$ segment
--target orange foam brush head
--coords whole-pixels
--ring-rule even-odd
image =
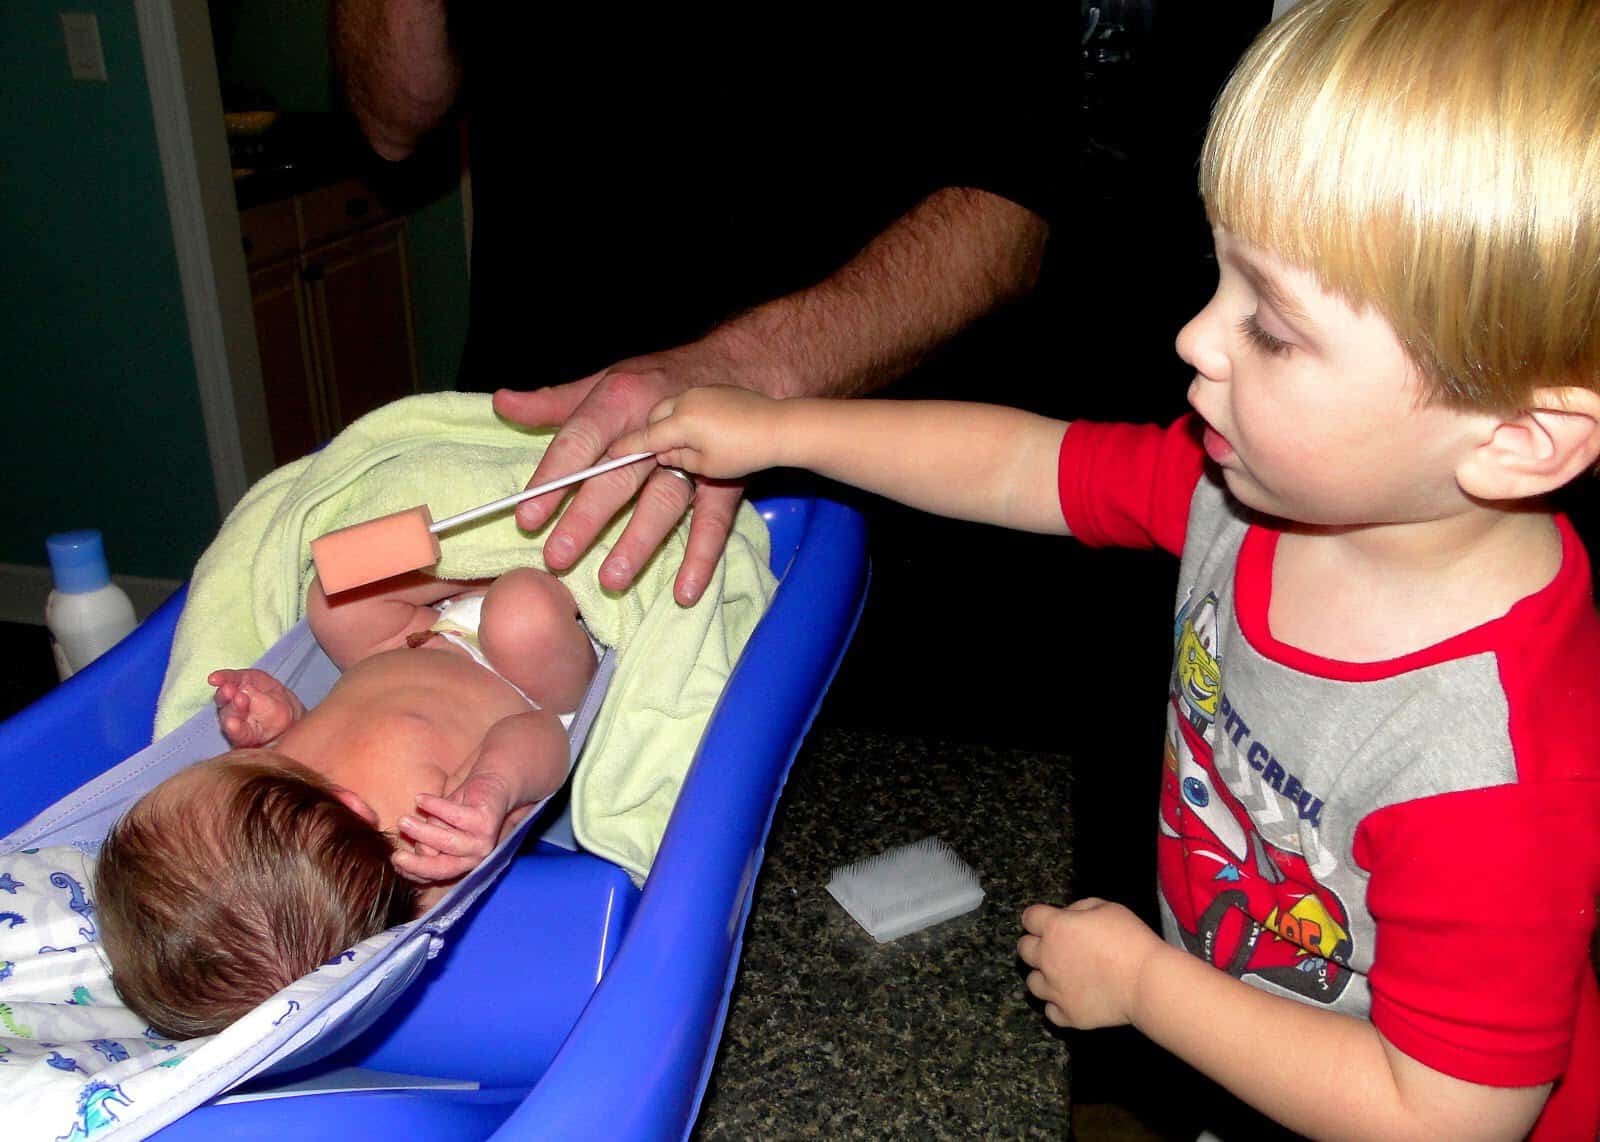
[[[441,557],[438,537],[430,531],[433,521],[427,506],[418,506],[339,529],[311,541],[311,553],[324,591],[330,595],[432,565]]]

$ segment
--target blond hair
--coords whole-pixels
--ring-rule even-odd
[[[416,915],[417,891],[392,868],[390,840],[344,804],[313,773],[283,764],[267,750],[240,750],[208,764],[220,782],[200,786],[196,797],[164,796],[166,782],[141,800],[114,826],[101,848],[94,879],[102,946],[112,966],[112,983],[125,1002],[159,1033],[177,1039],[215,1033],[341,950]]]
[[[1238,65],[1214,110],[1201,161],[1201,190],[1213,223],[1315,273],[1329,290],[1388,319],[1417,364],[1430,398],[1454,407],[1506,411],[1522,407],[1535,386],[1573,384],[1600,391],[1600,0],[1309,0],[1269,26]]]

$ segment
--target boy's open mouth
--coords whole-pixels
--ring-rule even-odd
[[[1230,443],[1224,437],[1208,424],[1204,428],[1202,443],[1205,451],[1211,460],[1218,463],[1222,463],[1235,456],[1235,451]]]

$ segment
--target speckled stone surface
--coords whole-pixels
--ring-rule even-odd
[[[1015,950],[1022,907],[1041,899],[1062,902],[1070,855],[1066,811],[1070,774],[1066,757],[922,740],[833,728],[813,733],[796,761],[769,840],[719,1054],[694,1135],[699,1140],[1063,1138],[1067,1131],[1066,1050],[1026,992]],[[978,911],[879,946],[827,894],[825,885],[834,867],[928,835],[940,836],[978,873],[986,896]]]

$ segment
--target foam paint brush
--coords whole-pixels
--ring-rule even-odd
[[[332,531],[311,541],[311,554],[324,591],[330,595],[432,565],[440,558],[439,534],[461,525],[507,509],[522,502],[630,464],[654,458],[654,453],[641,452],[615,458],[435,522],[425,504]]]

